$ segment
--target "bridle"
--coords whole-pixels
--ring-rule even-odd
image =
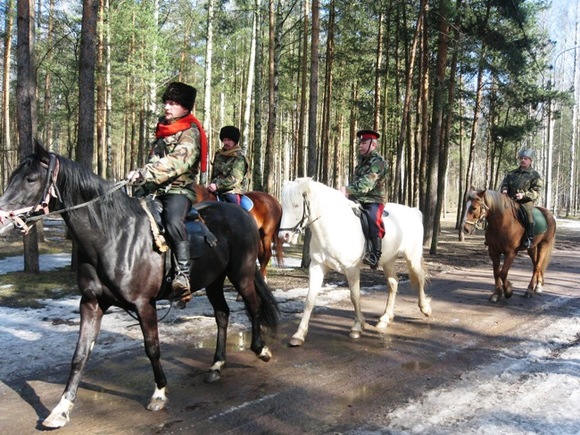
[[[482,211],[478,219],[474,221],[468,220],[464,220],[464,224],[468,225],[472,225],[475,229],[479,230],[480,229],[484,229],[487,216],[487,212],[490,208],[482,201],[480,206]]]
[[[297,224],[292,227],[280,228],[279,231],[290,231],[288,232],[303,234],[306,229],[320,218],[320,216],[316,218],[311,220],[310,217],[311,214],[310,203],[305,192],[302,194],[303,200],[303,209],[301,218]]]
[[[48,207],[52,198],[57,198],[62,204],[62,197],[56,183],[58,177],[60,165],[58,158],[50,152],[48,164],[41,162],[42,166],[47,168],[47,173],[45,185],[39,203],[35,205],[15,210],[7,211],[0,210],[0,224],[4,218],[13,221],[15,227],[25,234],[29,233],[31,226],[29,223],[34,223],[39,220],[44,219],[51,215],[60,214],[80,208],[85,207],[101,199],[128,184],[127,180],[116,183],[113,188],[104,194],[83,203],[70,207],[54,211],[50,211]]]

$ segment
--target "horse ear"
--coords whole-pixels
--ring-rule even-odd
[[[50,153],[46,150],[41,142],[37,139],[35,139],[35,151],[39,157],[42,162],[48,163],[50,160]]]

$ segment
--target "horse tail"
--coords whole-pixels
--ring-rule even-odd
[[[280,238],[279,236],[279,232],[281,224],[281,215],[280,218],[277,223],[275,233],[273,239],[274,246],[276,254],[275,253],[278,267],[282,267],[284,265],[283,242]]]
[[[259,269],[256,269],[254,281],[256,292],[261,302],[259,316],[261,324],[274,332],[277,330],[280,313],[277,302],[273,295],[272,290],[265,281],[260,272]]]
[[[548,226],[548,233],[551,233],[550,237],[547,237],[546,244],[546,254],[545,259],[541,267],[541,273],[544,274],[551,260],[551,258],[555,244],[556,234],[556,222],[552,214],[546,211],[542,210]]]

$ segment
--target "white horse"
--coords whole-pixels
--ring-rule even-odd
[[[355,211],[361,206],[349,200],[339,191],[307,178],[299,178],[285,183],[281,194],[283,211],[279,235],[286,243],[296,243],[299,234],[309,227],[312,234],[310,245],[309,289],[301,321],[297,331],[290,341],[289,346],[299,346],[303,344],[308,330],[308,325],[317,295],[322,285],[325,274],[331,269],[345,274],[349,287],[356,318],[349,334],[351,338],[359,338],[366,325],[360,304],[360,270],[365,247],[365,241],[360,220]],[[425,296],[425,272],[422,247],[423,229],[421,212],[417,209],[389,202],[385,207],[384,225],[386,232],[382,242],[382,253],[379,263],[383,269],[388,285],[388,297],[386,307],[375,328],[385,330],[394,316],[395,299],[398,287],[398,282],[395,266],[396,260],[400,255],[406,260],[411,282],[418,288],[419,298],[418,304],[421,311],[426,317],[431,315],[430,299]]]

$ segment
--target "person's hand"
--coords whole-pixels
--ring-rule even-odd
[[[133,170],[127,175],[126,179],[128,183],[128,184],[135,185],[139,186],[145,183],[145,179],[141,171],[139,170]]]
[[[519,200],[520,200],[524,197],[523,193],[516,193],[514,197],[514,199]]]
[[[217,191],[217,185],[214,183],[210,183],[208,187],[208,190],[213,193]]]

